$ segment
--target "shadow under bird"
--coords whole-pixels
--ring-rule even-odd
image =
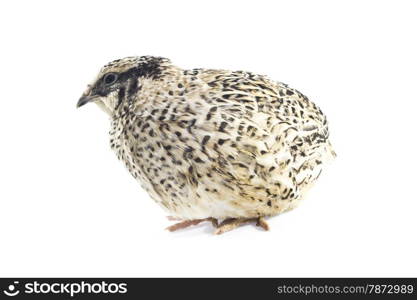
[[[93,101],[108,114],[111,120],[110,139],[111,147],[133,176],[149,194],[152,199],[169,212],[171,219],[181,221],[167,229],[173,231],[205,221],[212,221],[217,235],[246,223],[253,222],[268,231],[268,225],[264,218],[294,209],[321,173],[323,165],[335,156],[330,143],[326,117],[318,107],[300,92],[284,84],[250,72],[207,69],[184,70],[174,65],[166,58],[147,56],[118,59],[104,66],[96,78],[79,99],[77,108]]]

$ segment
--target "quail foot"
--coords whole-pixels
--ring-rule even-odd
[[[207,221],[214,225],[217,235],[247,223],[253,222],[268,231],[267,218],[294,208],[321,174],[322,167],[335,156],[329,140],[327,119],[319,107],[298,91],[284,84],[250,72],[207,69],[182,70],[165,58],[149,56],[119,58],[104,66],[77,103],[78,108],[93,101],[108,114],[111,120],[110,146],[132,175],[148,193],[152,199],[167,211],[171,217],[182,222],[167,228],[172,231]]]

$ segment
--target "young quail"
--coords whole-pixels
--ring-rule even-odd
[[[111,117],[110,144],[117,156],[148,193],[152,199],[168,211],[172,219],[183,221],[167,228],[172,231],[209,220],[217,227],[215,233],[220,234],[252,221],[267,230],[268,226],[263,217],[273,216],[295,207],[320,175],[323,164],[335,156],[330,143],[326,118],[320,109],[304,95],[282,83],[249,72],[206,69],[184,70],[175,66],[166,58],[147,56],[118,59],[104,66],[93,83],[89,86],[77,103],[77,107],[93,101]]]

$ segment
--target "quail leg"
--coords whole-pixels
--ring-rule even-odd
[[[269,231],[269,226],[265,219],[263,217],[259,217],[258,219],[257,217],[257,221],[256,226],[258,226],[262,228],[266,231]]]
[[[177,223],[166,228],[167,230],[171,232],[186,228],[190,226],[196,225],[202,222],[209,221],[211,221],[214,227],[217,227],[218,225],[217,219],[213,218],[209,217],[211,218],[199,219],[191,220],[187,220]],[[169,220],[179,220],[173,217],[168,217]]]
[[[269,231],[269,226],[268,224],[263,217],[258,217],[260,218],[250,218],[246,219],[240,218],[238,219],[232,218],[224,220],[221,224],[219,224],[217,228],[214,233],[214,234],[218,235],[234,229],[248,223],[255,222],[256,222],[256,226],[258,226],[262,227],[265,231]]]

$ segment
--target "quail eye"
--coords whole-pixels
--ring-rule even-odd
[[[104,76],[103,80],[105,84],[106,85],[110,85],[116,82],[118,77],[116,73],[109,73]]]

